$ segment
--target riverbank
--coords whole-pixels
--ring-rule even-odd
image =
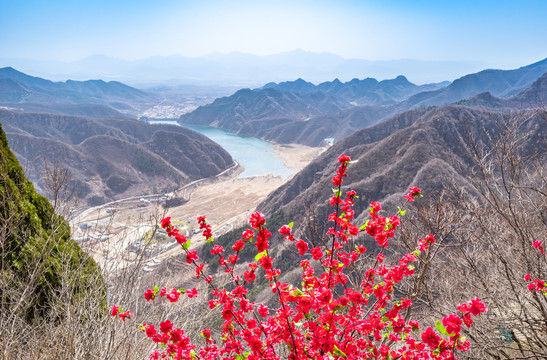
[[[162,217],[169,216],[180,224],[186,224],[187,235],[194,237],[192,244],[199,244],[200,234],[192,234],[196,227],[196,216],[205,215],[213,228],[214,236],[218,236],[246,223],[250,215],[263,200],[272,192],[289,180],[292,175],[288,177],[269,175],[246,177],[238,177],[239,171],[230,171],[222,176],[198,182],[193,186],[187,187],[184,195],[185,203],[165,209],[156,202],[143,201],[138,197],[122,200],[108,206],[97,207],[86,211],[77,220],[72,222],[73,236],[82,239],[86,238],[84,247],[102,264],[118,257],[112,253],[122,254],[126,252],[122,249],[136,249],[144,243],[140,239],[146,231],[150,230]],[[285,145],[275,144],[273,148],[276,157],[282,160],[285,166],[295,174],[317,157],[324,149],[295,144]],[[152,248],[150,254],[155,260],[150,263],[152,268],[172,255],[179,253],[180,249],[169,242]],[[118,251],[109,251],[118,247]]]

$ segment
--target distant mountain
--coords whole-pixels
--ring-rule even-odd
[[[540,62],[514,70],[485,70],[475,74],[467,75],[446,86],[446,83],[430,84],[420,86],[413,84],[404,76],[399,76],[394,79],[379,81],[373,78],[357,79],[344,83],[337,79],[317,85],[299,78],[297,80],[278,83],[271,82],[255,90],[242,90],[229,97],[218,99],[211,104],[202,106],[191,113],[181,116],[180,123],[214,126],[246,136],[254,136],[280,143],[289,143],[294,142],[312,146],[319,146],[340,140],[358,130],[378,123],[396,114],[415,108],[442,105],[446,103],[463,102],[472,97],[483,93],[473,102],[484,105],[491,103],[490,107],[528,108],[532,99],[526,100],[514,98],[509,101],[498,100],[496,96],[515,94],[524,90],[547,71],[547,59]],[[530,98],[535,90],[531,89],[529,95],[520,95]],[[534,101],[538,101],[537,93]]]
[[[430,61],[406,59],[373,61],[360,59],[348,59],[329,53],[315,53],[299,49],[266,56],[259,56],[238,52],[226,54],[216,53],[193,58],[178,55],[164,56],[157,56],[145,59],[130,61],[112,58],[102,55],[96,55],[68,63],[49,61],[37,61],[21,59],[0,59],[0,66],[12,66],[40,76],[55,80],[100,78],[119,81],[140,87],[155,86],[162,83],[183,84],[228,84],[243,87],[255,87],[270,81],[283,81],[300,77],[316,83],[338,78],[344,81],[368,76],[383,79],[393,78],[403,72],[412,81],[421,84],[455,79],[465,74],[478,71],[488,65],[479,63],[450,61]]]
[[[327,94],[334,95],[356,105],[388,105],[398,103],[419,92],[435,90],[440,89],[449,85],[449,81],[436,84],[429,84],[418,86],[408,81],[405,76],[400,75],[393,79],[379,81],[373,78],[367,78],[362,80],[355,78],[348,82],[343,83],[338,79],[328,82],[323,82],[317,86],[300,78],[294,81],[282,82],[278,84],[274,83],[268,83],[262,88],[274,88],[280,90],[301,93],[323,92]]]
[[[297,93],[277,90],[272,88],[254,90],[243,89],[230,96],[217,99],[212,103],[198,108],[191,113],[180,116],[179,123],[186,124],[213,126],[234,132],[249,135],[253,134],[257,131],[263,131],[273,129],[281,124],[296,121],[306,121],[311,117],[317,115],[336,112],[353,107],[349,103],[327,94],[319,92],[309,93]]]
[[[466,173],[469,169],[470,161],[465,149],[465,140],[470,132],[479,141],[487,145],[499,129],[499,122],[512,115],[501,112],[452,105],[431,109],[423,109],[412,110],[399,114],[380,124],[358,131],[335,144],[296,175],[288,182],[276,190],[262,203],[258,206],[259,210],[271,215],[281,209],[292,221],[311,209],[322,215],[328,214],[332,209],[328,207],[326,200],[332,187],[332,177],[338,165],[335,160],[342,153],[349,155],[356,162],[350,165],[349,175],[344,182],[344,189],[354,189],[360,197],[355,206],[357,224],[363,223],[368,211],[369,201],[382,201],[386,207],[392,209],[397,205],[410,186],[419,186],[428,194],[432,194],[443,189],[448,182],[453,182],[462,187],[467,187]],[[529,119],[520,130],[533,134],[530,143],[537,147],[535,151],[545,154],[547,150],[544,140],[547,136],[546,110],[528,112]],[[298,218],[305,223],[306,219]]]
[[[137,120],[108,118],[102,119],[18,112],[0,110],[0,120],[13,150],[20,162],[29,166],[31,177],[39,190],[43,185],[37,173],[32,170],[34,165],[40,170],[44,159],[50,162],[59,161],[71,171],[73,185],[81,197],[87,199],[89,204],[96,204],[114,199],[146,193],[153,193],[169,191],[195,180],[216,175],[234,164],[230,155],[217,144],[206,137],[187,129],[171,125],[151,125]]]
[[[509,98],[499,98],[494,96],[488,92],[482,93],[469,99],[458,102],[458,104],[461,104],[465,106],[471,106],[498,109],[515,109],[517,110],[535,108],[545,108],[547,105],[547,72],[527,88],[519,93]]]
[[[100,117],[117,116],[123,117],[123,114],[136,114],[138,110],[156,101],[155,96],[115,81],[106,82],[101,80],[55,82],[37,77],[29,76],[10,67],[0,68],[0,105],[32,111],[77,115],[100,116]]]
[[[547,72],[547,58],[533,64],[512,70],[484,70],[480,72],[464,76],[454,81],[447,87],[443,89],[418,94],[405,101],[401,106],[402,109],[421,106],[437,106],[447,104],[466,99],[484,92],[488,92],[495,97],[507,98],[518,93],[528,87],[537,79]]]

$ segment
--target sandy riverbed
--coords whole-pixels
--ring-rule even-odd
[[[189,194],[189,200],[182,205],[165,210],[160,207],[151,204],[145,207],[136,199],[121,201],[115,205],[116,213],[107,213],[108,207],[99,207],[87,212],[79,219],[78,223],[88,223],[92,227],[82,232],[77,224],[73,223],[74,236],[81,236],[85,233],[99,233],[108,235],[108,240],[98,243],[99,247],[92,251],[94,257],[100,260],[105,249],[111,248],[114,244],[126,244],[120,239],[127,237],[126,231],[138,225],[152,225],[158,222],[161,217],[168,216],[183,223],[190,223],[189,230],[194,226],[198,215],[207,215],[216,237],[234,228],[245,224],[249,216],[264,199],[273,191],[290,179],[270,175],[242,178],[234,177],[222,178],[217,181],[199,186]],[[282,159],[285,166],[291,169],[296,173],[308,164],[325,149],[293,144],[289,145],[277,145],[273,146],[277,157]],[[159,257],[163,259],[181,250],[171,249]],[[104,223],[109,223],[105,230],[99,230],[104,227]]]
[[[189,201],[181,206],[170,209],[167,214],[175,219],[180,219],[185,221],[189,218],[195,219],[197,215],[206,215],[212,224],[219,226],[229,223],[233,225],[243,223],[260,202],[264,200],[269,194],[288,180],[277,176],[267,175],[244,178],[232,178],[201,186],[192,192]],[[324,149],[292,144],[294,145],[274,145],[275,155],[283,160],[285,166],[291,169],[296,173],[308,164],[324,150]]]

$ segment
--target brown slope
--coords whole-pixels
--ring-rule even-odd
[[[415,110],[398,115],[385,122],[370,128],[361,130],[337,143],[298,174],[289,182],[270,195],[258,208],[266,213],[271,214],[281,209],[293,219],[302,218],[303,211],[307,206],[323,214],[330,210],[327,203],[332,185],[331,179],[337,168],[336,159],[340,154],[344,153],[359,161],[351,165],[344,189],[355,189],[360,196],[355,208],[358,221],[364,221],[370,201],[383,201],[387,207],[392,207],[402,201],[402,195],[407,191],[409,186],[420,186],[426,194],[441,190],[450,181],[466,187],[465,175],[469,168],[470,160],[466,153],[466,137],[469,132],[486,144],[490,143],[486,133],[495,134],[498,124],[509,115],[458,106],[447,106],[430,110]],[[541,116],[536,114],[526,124],[536,137],[538,146],[546,146],[540,140],[546,137],[547,125]]]
[[[0,111],[0,121],[6,130],[7,135],[18,158],[31,169],[35,166],[43,170],[43,160],[60,162],[71,171],[74,185],[81,196],[94,204],[110,200],[146,193],[169,191],[191,181],[215,175],[232,166],[233,162],[230,155],[217,144],[200,134],[177,126],[153,125],[134,120],[120,119],[94,119],[44,114],[31,114]],[[37,183],[37,188],[41,189],[43,184],[35,172],[30,178]]]

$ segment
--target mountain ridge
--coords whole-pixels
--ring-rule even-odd
[[[174,125],[151,125],[137,120],[112,118],[104,119],[45,114],[33,114],[0,110],[0,119],[14,152],[22,162],[36,166],[38,172],[31,172],[30,176],[35,182],[38,189],[44,187],[38,174],[43,168],[42,160],[59,161],[72,173],[74,189],[92,205],[124,197],[161,191],[170,191],[194,180],[216,175],[232,166],[234,162],[230,155],[217,144],[201,134]]]
[[[138,112],[138,108],[156,101],[155,96],[117,81],[90,80],[82,81],[68,80],[64,82],[55,82],[45,79],[28,75],[10,67],[0,68],[0,104],[8,107],[21,108],[33,111],[40,110],[46,112],[50,111],[72,115],[84,115],[95,116],[99,115],[114,116],[121,116],[134,115]]]

